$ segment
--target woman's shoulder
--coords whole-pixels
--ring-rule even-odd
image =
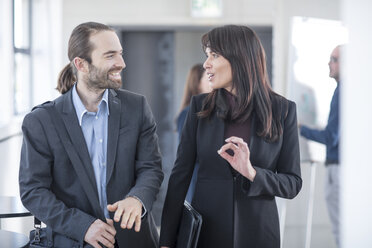
[[[204,94],[194,95],[193,97],[197,103],[202,102],[203,102],[203,100],[207,97],[208,93],[202,93]]]
[[[288,115],[288,114],[296,111],[296,106],[295,102],[292,101],[279,94],[275,93],[273,97],[272,102],[273,109],[281,113],[282,118],[285,119]]]
[[[208,94],[209,93],[203,93],[205,94],[201,94],[192,96],[191,103],[190,105],[196,105],[191,107],[193,107],[197,109],[199,111],[201,110],[203,103],[206,98]]]
[[[274,98],[273,104],[278,103],[290,106],[295,106],[295,102],[292,101],[279,94],[275,93],[274,92],[273,100]]]
[[[189,111],[190,107],[190,105],[187,106],[181,110],[181,111],[177,117],[177,123],[183,123],[183,120],[184,122],[186,116]]]

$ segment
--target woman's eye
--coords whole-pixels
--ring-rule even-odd
[[[218,54],[214,53],[212,54],[213,58],[218,58],[219,57]]]

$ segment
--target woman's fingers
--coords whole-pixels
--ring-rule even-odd
[[[230,149],[234,151],[234,153],[238,151],[239,149],[239,147],[233,143],[226,143],[226,144],[222,146],[219,150],[219,153],[223,152],[227,152],[225,151]]]
[[[225,140],[225,142],[232,143],[233,143],[237,144],[239,148],[246,152],[249,152],[249,149],[247,143],[241,138],[234,136],[233,136],[229,137],[229,138]]]

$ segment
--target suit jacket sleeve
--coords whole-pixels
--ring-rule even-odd
[[[52,228],[56,232],[78,241],[82,244],[84,241],[85,234],[91,223],[95,221],[95,218],[75,208],[69,208],[63,202],[56,198],[52,190],[53,178],[53,152],[48,143],[48,139],[44,127],[42,123],[50,120],[43,118],[48,116],[42,114],[46,114],[46,110],[42,109],[37,109],[25,117],[22,127],[23,133],[23,141],[21,155],[19,177],[20,194],[23,204],[32,214]]]
[[[302,186],[302,183],[300,167],[300,159],[296,109],[295,103],[289,101],[288,113],[284,121],[283,134],[283,140],[279,156],[276,165],[276,170],[274,171],[253,165],[257,173],[254,181],[244,180],[243,186],[248,196],[253,196],[264,195],[275,196],[292,199],[298,194]]]
[[[136,181],[134,186],[130,191],[127,196],[135,196],[141,200],[146,210],[150,210],[154,201],[155,201],[157,195],[163,179],[163,174],[161,166],[161,158],[158,143],[158,138],[156,132],[156,126],[155,121],[149,106],[145,98],[143,96],[141,105],[142,113],[142,122],[140,123],[141,129],[136,149],[135,167],[136,173]]]

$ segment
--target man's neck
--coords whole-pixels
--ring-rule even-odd
[[[92,112],[97,112],[98,110],[98,105],[100,102],[104,93],[105,89],[99,89],[89,88],[85,82],[80,81],[80,82],[81,83],[77,82],[76,89],[79,96],[87,111]]]

